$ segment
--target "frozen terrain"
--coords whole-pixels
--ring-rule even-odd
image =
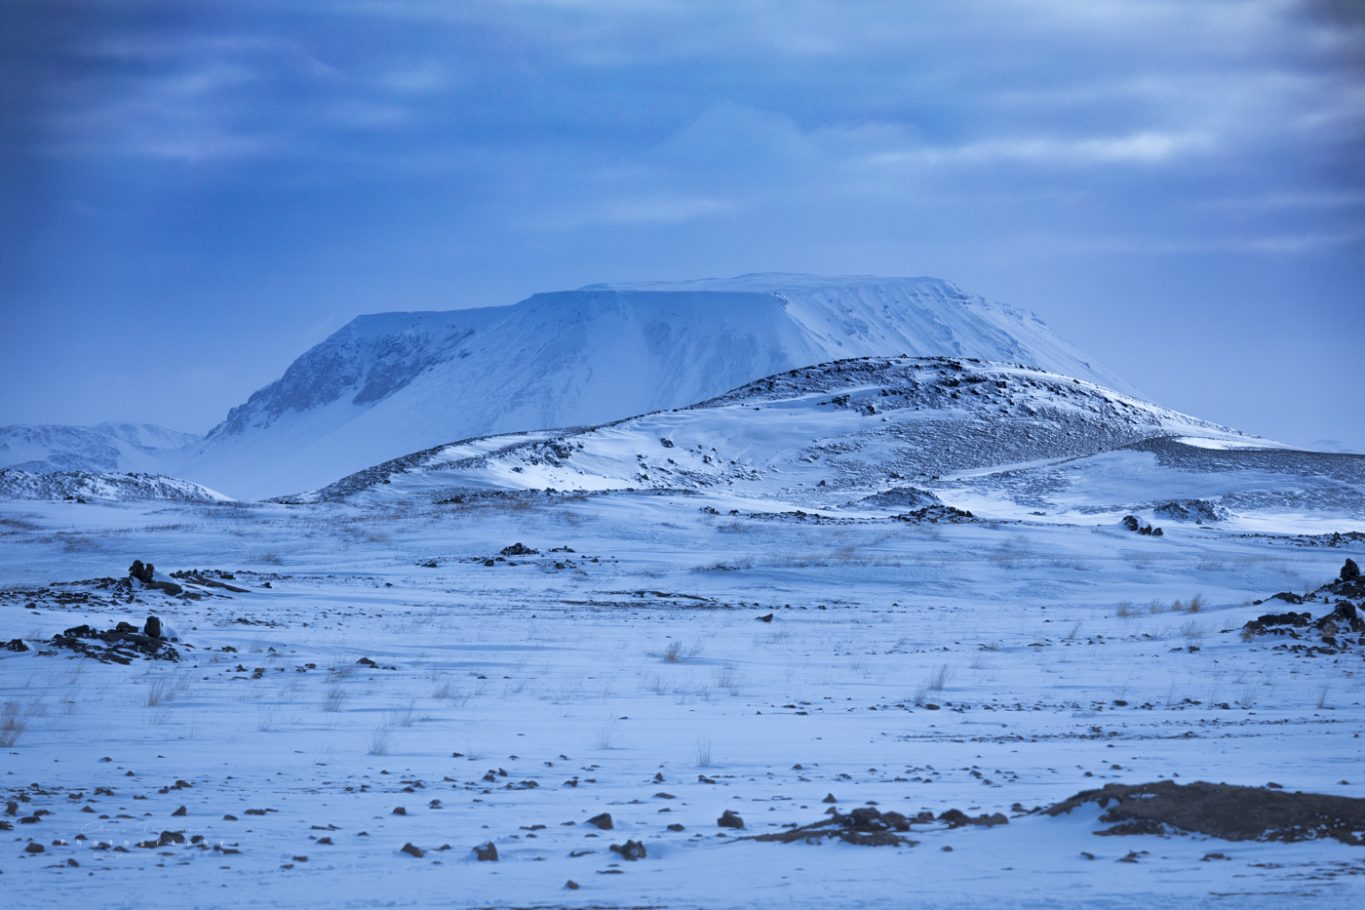
[[[11,736],[0,756],[0,790],[17,808],[0,840],[5,890],[25,907],[115,906],[269,906],[754,907],[956,906],[988,900],[1003,906],[1353,906],[1365,897],[1365,850],[1328,840],[1265,844],[1177,833],[1097,838],[1096,809],[1053,818],[1029,812],[1106,782],[1210,780],[1361,797],[1362,649],[1353,639],[1329,653],[1289,649],[1290,640],[1240,634],[1268,593],[1310,591],[1365,551],[1361,537],[1256,536],[1179,524],[1157,539],[1109,523],[800,518],[708,496],[637,492],[588,495],[505,494],[459,504],[319,505],[9,503],[0,507],[3,635],[22,638],[31,650],[0,655],[0,694]],[[915,824],[908,847],[742,841],[874,802],[883,811],[1006,815],[1001,827]],[[174,632],[180,660],[104,664],[42,642],[75,625],[139,624],[152,612]],[[121,575],[133,555],[151,559],[185,586],[180,596],[96,578]],[[607,847],[638,839],[648,855],[628,863]],[[499,861],[478,862],[472,848],[492,842]],[[716,825],[725,809],[742,816],[744,830]],[[610,832],[587,822],[608,812]]]
[[[0,499],[17,500],[68,500],[80,502],[95,500],[134,501],[174,501],[217,502],[228,501],[229,497],[194,483],[163,475],[127,472],[62,471],[39,473],[0,468]]]
[[[281,502],[0,501],[0,660],[0,882],[22,907],[541,907],[1053,907],[1350,907],[1365,900],[1365,830],[1288,842],[1271,818],[1242,840],[1160,824],[1114,836],[1093,802],[1056,815],[1038,811],[1103,784],[1204,781],[1361,798],[1365,635],[1337,604],[1365,597],[1346,560],[1365,561],[1365,456],[1299,452],[1043,369],[946,357],[865,357],[782,372],[695,405],[586,428],[479,437],[423,450]],[[754,840],[870,808],[915,820],[883,847],[801,836],[791,843]],[[158,617],[164,638],[138,635],[149,615]]]
[[[766,274],[729,279],[640,285],[600,285],[533,296],[517,305],[436,313],[390,313],[358,318],[299,358],[280,378],[231,411],[201,445],[163,463],[162,469],[242,498],[260,498],[314,488],[355,470],[451,440],[506,432],[598,423],[658,409],[684,406],[767,375],[809,364],[859,355],[948,355],[1021,363],[1119,388],[1123,384],[1056,337],[1036,318],[931,278],[822,277]]]
[[[1114,521],[1131,512],[1174,521],[1221,523],[1231,528],[1310,531],[1365,528],[1365,456],[1300,452],[1073,378],[1032,368],[951,358],[875,357],[844,360],[770,376],[689,408],[663,411],[592,428],[483,437],[426,450],[361,471],[300,499],[390,503],[412,497],[432,501],[496,490],[606,491],[631,490],[709,492],[727,502],[763,502],[765,507],[884,516],[940,503],[996,518]]]
[[[200,437],[149,424],[104,423],[91,427],[56,425],[15,425],[0,427],[0,467],[39,473],[63,471],[108,472],[155,471],[177,457],[179,452],[202,441]]]

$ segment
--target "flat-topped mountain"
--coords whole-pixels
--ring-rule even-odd
[[[700,401],[769,374],[841,358],[871,355],[955,356],[1021,363],[1118,388],[1123,384],[1054,336],[1037,317],[982,299],[939,279],[767,274],[674,283],[593,285],[572,291],[538,294],[514,306],[433,313],[392,313],[358,318],[299,358],[283,376],[231,411],[201,446],[168,470],[238,496],[266,496],[313,488],[349,472],[444,441],[507,432],[592,424]]]

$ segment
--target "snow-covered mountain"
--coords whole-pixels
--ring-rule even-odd
[[[231,501],[229,497],[195,483],[157,474],[74,471],[58,471],[39,473],[3,468],[0,472],[0,500],[152,501],[197,502],[211,503]]]
[[[561,493],[642,490],[696,492],[757,508],[798,508],[860,513],[909,511],[939,502],[995,517],[1049,516],[1067,520],[1131,511],[1175,522],[1237,520],[1246,528],[1265,521],[1310,528],[1320,521],[1365,522],[1365,456],[1302,452],[1152,404],[1092,383],[1032,368],[956,358],[853,358],[776,374],[688,408],[661,411],[586,429],[530,432],[478,438],[429,449],[358,472],[304,498],[361,502],[400,500],[455,501],[490,491],[554,490]]]
[[[592,424],[702,400],[766,375],[834,359],[870,355],[945,355],[1021,363],[1123,389],[1123,384],[1056,337],[1035,317],[966,293],[948,282],[930,278],[816,277],[802,275],[768,274],[677,283],[588,286],[579,290],[536,295],[514,306],[435,313],[393,313],[359,318],[299,358],[282,377],[233,410],[190,456],[166,465],[169,471],[248,498],[303,490],[390,458],[450,440],[514,431]]]
[[[102,423],[91,427],[62,425],[0,426],[0,467],[32,472],[71,471],[99,472],[120,471],[155,471],[182,450],[201,442],[201,437],[149,424],[119,423]]]

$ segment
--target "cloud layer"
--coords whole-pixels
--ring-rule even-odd
[[[0,380],[42,375],[47,396],[0,408],[0,420],[127,418],[134,398],[155,418],[201,430],[320,335],[361,311],[508,303],[532,291],[599,280],[686,277],[765,269],[932,274],[1039,311],[1062,332],[1164,401],[1259,431],[1307,439],[1336,406],[1341,329],[1365,330],[1360,295],[1365,239],[1365,23],[1358,3],[1200,0],[960,0],[950,3],[663,0],[352,0],[278,2],[0,0],[7,27],[0,34],[0,304],[23,338],[44,340],[44,356],[10,334]],[[1252,352],[1272,343],[1303,362],[1300,396],[1315,388],[1323,412],[1269,414],[1275,396],[1246,394]],[[108,343],[131,324],[162,353],[152,364],[111,356]],[[78,380],[78,366],[108,377],[98,390]],[[1229,380],[1210,385],[1198,359]]]

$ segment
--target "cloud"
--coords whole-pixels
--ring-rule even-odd
[[[570,229],[588,226],[662,226],[682,224],[701,220],[732,216],[740,210],[742,204],[737,200],[709,197],[671,196],[656,196],[606,200],[592,205],[580,211],[572,211],[550,216],[542,225],[562,229]]]
[[[872,166],[937,165],[990,165],[1002,163],[1021,163],[1058,166],[1115,164],[1122,165],[1146,165],[1163,163],[1185,155],[1209,151],[1215,144],[1209,136],[1198,134],[1173,134],[1156,131],[1144,131],[1115,137],[1024,137],[978,140],[955,145],[924,145],[913,148],[875,153],[866,160]]]

